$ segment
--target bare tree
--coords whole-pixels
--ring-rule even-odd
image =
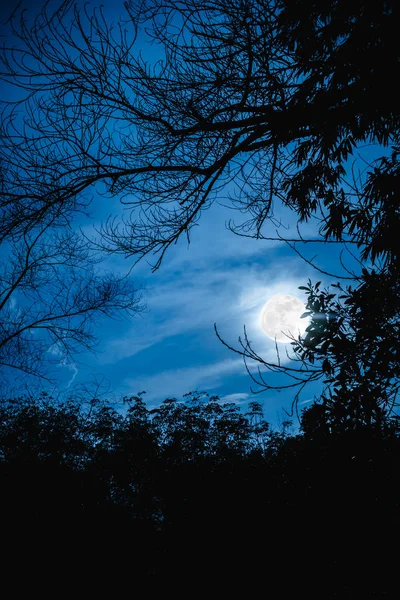
[[[390,55],[395,6],[365,10],[358,5],[338,13],[334,5],[318,10],[306,4],[308,35],[304,34],[296,0],[286,4],[279,0],[167,1],[126,1],[127,19],[111,27],[102,9],[79,8],[67,0],[52,11],[48,2],[30,26],[23,13],[12,21],[16,47],[3,47],[1,77],[19,90],[20,100],[5,106],[2,157],[7,164],[8,187],[2,203],[3,235],[12,227],[25,228],[26,223],[52,215],[61,205],[64,215],[86,207],[93,192],[120,196],[129,210],[122,221],[111,217],[101,230],[101,246],[139,259],[151,252],[158,256],[153,268],[158,267],[167,248],[192,229],[205,209],[231,184],[230,203],[248,216],[241,229],[258,237],[266,220],[273,214],[273,201],[278,200],[293,208],[303,220],[322,210],[321,233],[326,241],[336,242],[349,232],[349,242],[362,242],[354,228],[366,209],[356,204],[346,183],[344,163],[358,145],[366,140],[386,144],[397,132],[390,93],[377,116],[375,91],[385,94],[375,51],[386,56],[395,72],[399,63]],[[141,53],[146,38],[157,58],[154,64],[148,63]],[[378,45],[369,24],[378,22],[386,34]],[[363,54],[353,52],[355,42],[365,45]],[[369,90],[363,88],[364,70],[369,74]],[[23,123],[18,121],[17,110],[24,108]],[[367,105],[363,119],[357,121],[360,110]],[[348,73],[338,68],[345,61]]]
[[[20,379],[30,381],[34,378],[51,380],[56,365],[73,365],[77,354],[84,350],[94,350],[97,340],[93,326],[103,317],[132,316],[144,309],[140,292],[125,275],[118,275],[102,265],[103,256],[89,248],[86,238],[80,231],[76,216],[87,208],[87,201],[69,197],[60,181],[63,157],[62,146],[68,143],[68,131],[63,140],[45,136],[45,119],[39,114],[36,129],[34,124],[33,105],[8,102],[7,97],[9,90],[6,86],[4,91],[0,149],[1,158],[0,173],[1,200],[0,205],[0,352],[1,384],[7,385]],[[23,108],[22,116],[17,114],[18,107]],[[77,139],[81,135],[75,123]]]
[[[94,348],[96,340],[92,325],[102,317],[112,317],[119,313],[132,316],[136,314],[143,308],[140,295],[128,278],[117,276],[100,268],[99,259],[88,247],[81,235],[67,228],[56,228],[51,224],[35,228],[2,244],[2,266],[0,270],[0,367],[4,379],[17,378],[18,373],[47,379],[51,374],[51,366],[57,364],[72,364],[77,352]]]

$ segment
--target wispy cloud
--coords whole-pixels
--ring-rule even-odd
[[[236,340],[246,326],[254,341],[271,349],[274,345],[260,329],[259,316],[263,305],[269,297],[277,293],[298,293],[297,287],[304,283],[304,277],[300,278],[296,272],[296,262],[286,260],[285,269],[277,262],[265,267],[257,263],[229,267],[225,264],[219,268],[212,268],[190,271],[181,275],[179,281],[162,276],[156,278],[154,286],[149,286],[147,299],[148,311],[142,318],[134,321],[132,325],[109,340],[106,350],[101,358],[102,364],[109,364],[134,355],[172,336],[208,329],[211,333],[215,322],[223,335]]]
[[[71,377],[65,385],[65,389],[69,389],[72,384],[77,376],[79,371],[77,367],[74,362],[67,357],[65,357],[61,349],[57,343],[55,343],[49,348],[47,352],[52,355],[59,359],[58,366],[65,369],[71,373]]]
[[[103,335],[104,342],[96,364],[112,379],[118,377],[118,393],[131,394],[146,390],[146,400],[153,405],[169,396],[178,397],[193,390],[225,393],[224,401],[240,404],[248,402],[248,393],[236,391],[251,386],[242,358],[230,352],[214,336],[213,326],[215,322],[223,339],[233,347],[238,348],[238,335],[243,336],[243,325],[256,352],[268,362],[277,363],[275,344],[265,335],[260,326],[260,313],[265,302],[274,294],[287,293],[301,296],[297,286],[304,285],[310,270],[296,255],[282,255],[282,243],[251,240],[238,237],[224,229],[223,221],[212,220],[212,210],[202,221],[202,235],[196,238],[196,231],[188,251],[182,241],[172,248],[160,270],[152,274],[143,262],[131,272],[138,283],[145,285],[148,311],[128,324],[112,324]],[[279,345],[281,364],[288,362],[284,345]],[[259,364],[248,362],[249,370],[256,375]]]
[[[250,394],[248,393],[242,392],[244,393],[238,393],[228,394],[221,397],[220,398],[220,402],[223,403],[231,403],[239,405],[249,402],[249,400]]]
[[[301,405],[307,404],[313,402],[313,399],[306,399],[308,400],[304,400],[298,403],[299,407]]]
[[[152,402],[172,396],[178,398],[191,391],[206,391],[217,387],[225,377],[234,374],[246,373],[242,359],[237,359],[228,359],[216,363],[203,365],[196,365],[192,367],[164,371],[154,375],[133,378],[129,378],[124,381],[124,387],[133,394],[143,390],[146,390],[146,400]]]

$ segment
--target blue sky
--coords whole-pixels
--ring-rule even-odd
[[[103,321],[98,328],[99,343],[96,354],[79,355],[75,364],[60,364],[56,374],[58,391],[68,391],[94,378],[108,381],[115,396],[130,395],[144,390],[150,407],[156,405],[168,396],[181,398],[184,393],[196,390],[218,395],[224,400],[244,404],[255,399],[263,403],[265,417],[275,425],[286,418],[283,408],[290,409],[294,392],[266,392],[253,397],[250,391],[251,381],[241,358],[224,347],[216,337],[213,326],[216,322],[221,335],[229,344],[237,347],[237,339],[245,326],[255,349],[265,360],[276,360],[275,344],[261,330],[259,316],[264,303],[277,292],[293,294],[305,300],[304,292],[298,290],[309,278],[327,285],[338,279],[320,275],[284,243],[248,239],[237,236],[225,228],[225,221],[241,216],[224,207],[220,202],[204,212],[197,227],[193,229],[190,247],[183,239],[169,250],[160,269],[153,274],[149,264],[144,260],[132,269],[131,275],[137,286],[143,288],[143,297],[147,306],[146,311],[131,320]],[[345,274],[338,260],[340,246],[316,244],[303,249],[309,259],[317,254],[316,263],[322,268],[339,275]],[[112,211],[121,211],[117,201],[104,203],[104,199],[95,197],[90,218],[77,222],[89,235]],[[277,203],[274,217],[285,225],[278,231],[282,236],[297,237],[295,215]],[[106,265],[126,272],[132,264],[127,260],[114,257],[106,260]],[[317,384],[303,391],[301,402],[308,403],[320,389]],[[123,3],[105,2],[107,11],[116,19]],[[317,233],[316,222],[305,225],[301,230],[304,237],[314,237]],[[263,232],[265,236],[275,236],[276,226],[269,222]],[[290,361],[285,357],[285,345],[279,344],[282,360]],[[40,7],[41,1],[32,0],[26,5]],[[3,6],[0,15],[3,20],[5,10]]]
[[[298,287],[305,284],[309,277],[315,278],[315,271],[303,261],[283,243],[248,239],[237,236],[225,228],[225,222],[232,217],[232,212],[217,204],[204,213],[188,247],[184,240],[171,248],[159,270],[152,274],[150,264],[143,261],[133,268],[132,277],[138,286],[143,286],[147,310],[130,321],[105,321],[102,325],[97,355],[80,356],[76,367],[60,366],[60,375],[65,385],[72,386],[84,381],[90,375],[103,376],[109,381],[117,394],[129,395],[144,390],[149,405],[155,405],[167,397],[179,397],[188,392],[195,390],[218,394],[223,399],[245,404],[254,398],[263,402],[266,417],[273,422],[286,418],[281,408],[290,408],[292,394],[272,392],[252,396],[250,390],[251,382],[241,358],[224,347],[214,333],[214,322],[223,338],[234,347],[245,326],[257,352],[264,358],[273,362],[276,358],[275,344],[261,330],[259,319],[261,310],[265,302],[276,293],[289,293],[305,299]],[[293,225],[285,234],[296,236],[294,215],[278,207],[275,213],[287,225]],[[317,249],[322,266],[334,262],[332,248],[328,251],[319,244]],[[120,258],[110,261],[115,268],[125,269],[128,262]],[[318,388],[314,387],[301,396],[303,401],[312,398]],[[303,227],[304,235],[315,233],[315,227],[311,224]],[[282,358],[289,362],[285,355],[285,344],[279,344]],[[269,233],[275,236],[275,228],[271,223]],[[92,225],[88,223],[85,229],[89,232]]]

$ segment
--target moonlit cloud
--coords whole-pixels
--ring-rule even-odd
[[[202,330],[212,331],[215,322],[223,334],[236,338],[243,332],[243,324],[247,327],[253,338],[265,346],[267,339],[260,327],[259,319],[262,306],[269,297],[279,292],[296,294],[298,286],[304,283],[303,278],[296,277],[295,265],[287,261],[284,274],[278,265],[271,265],[269,270],[258,264],[240,266],[229,268],[223,266],[211,270],[206,268],[193,272],[182,273],[179,279],[179,287],[176,281],[164,276],[158,277],[154,286],[147,288],[147,302],[148,312],[140,319],[135,320],[128,328],[109,341],[106,351],[99,359],[104,363],[115,362],[136,354],[175,335]],[[274,342],[268,342],[268,347],[274,347]]]
[[[154,401],[171,397],[180,397],[189,392],[197,390],[202,391],[206,391],[218,386],[223,378],[230,375],[244,372],[244,367],[243,362],[240,358],[236,359],[228,359],[214,364],[198,365],[191,367],[160,372],[153,375],[134,378],[129,378],[124,382],[126,389],[130,388],[130,393],[134,394],[142,390],[146,390],[146,401]]]
[[[232,403],[240,405],[240,404],[244,404],[250,401],[250,394],[246,393],[234,393],[232,394],[225,395],[221,397],[220,398],[220,402],[223,403]]]
[[[58,366],[65,369],[71,373],[71,377],[65,385],[65,389],[69,389],[75,380],[79,372],[78,368],[73,362],[63,355],[63,353],[61,349],[57,343],[55,343],[49,348],[47,352],[52,355],[59,359]]]

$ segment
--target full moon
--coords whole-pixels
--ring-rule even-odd
[[[298,298],[292,295],[286,294],[277,294],[270,298],[265,304],[261,312],[261,326],[268,337],[281,343],[291,343],[290,336],[295,338],[303,334],[309,323],[309,318],[300,319],[306,309],[304,303]]]

